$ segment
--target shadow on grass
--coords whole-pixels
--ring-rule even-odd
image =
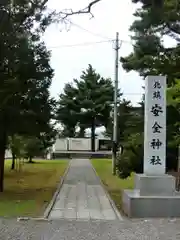
[[[37,172],[33,172],[32,170],[32,172],[23,170],[20,171],[16,170],[10,170],[12,169],[8,170],[10,171],[6,170],[5,175],[6,180],[9,179],[14,179],[15,176],[17,181],[21,178],[23,178],[26,174],[26,177],[28,177],[38,174]]]
[[[43,196],[39,194],[44,194],[45,197],[46,195],[46,193],[53,193],[56,189],[55,185],[54,187],[40,188],[35,188],[29,189],[31,188],[25,189],[22,188],[18,189],[14,189],[6,190],[2,193],[0,193],[0,200],[6,199],[13,200],[32,200],[37,199]]]

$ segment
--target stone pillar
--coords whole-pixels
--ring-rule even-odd
[[[180,208],[177,207],[180,202],[180,195],[175,190],[175,179],[173,176],[165,174],[166,168],[166,76],[148,76],[145,81],[145,105],[144,128],[144,174],[135,174],[135,190],[124,190],[123,195],[123,209],[126,214],[131,217],[180,217]]]
[[[144,129],[144,173],[148,175],[160,175],[165,174],[166,154],[166,77],[162,76],[148,76],[145,81],[145,106]]]

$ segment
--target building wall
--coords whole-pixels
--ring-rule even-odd
[[[91,139],[89,138],[69,138],[69,151],[91,151]],[[98,150],[98,139],[96,139],[95,142],[95,150]]]
[[[53,147],[53,152],[60,151],[67,151],[68,147],[68,139],[66,138],[59,138],[61,139],[57,139]]]
[[[91,151],[91,138],[60,138],[62,139],[57,139],[55,143],[52,148],[52,152],[69,151]],[[99,148],[99,139],[96,139],[95,142],[95,150],[98,150]]]

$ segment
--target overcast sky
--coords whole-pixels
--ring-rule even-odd
[[[51,64],[55,71],[55,77],[54,77],[51,89],[52,96],[57,97],[64,87],[64,84],[80,76],[82,71],[87,68],[88,64],[90,64],[104,77],[110,77],[114,81],[114,71],[115,67],[114,63],[115,59],[115,53],[112,42],[106,42],[110,39],[115,39],[116,32],[119,32],[120,39],[125,40],[122,44],[120,51],[120,56],[126,56],[133,50],[130,41],[130,37],[129,27],[134,19],[133,14],[136,6],[131,3],[131,0],[101,0],[103,1],[94,6],[92,10],[94,15],[92,20],[89,15],[78,15],[71,17],[71,20],[74,24],[70,28],[63,24],[55,25],[50,26],[45,34],[44,39],[48,48],[52,51]],[[135,104],[141,99],[143,80],[134,72],[126,73],[122,68],[120,63],[119,68],[119,86],[123,91],[125,97],[131,100]],[[77,10],[86,7],[91,0],[68,0],[64,1],[54,0],[49,0],[48,7],[50,10],[56,9],[56,11],[71,8]],[[95,44],[87,44],[85,43],[93,43]],[[102,42],[100,43],[95,43],[96,42]]]

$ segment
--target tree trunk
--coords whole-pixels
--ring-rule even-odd
[[[32,156],[30,156],[29,159],[28,163],[33,163]]]
[[[16,156],[12,151],[12,161],[11,170],[14,170],[15,168],[15,162]]]
[[[7,133],[3,132],[0,140],[0,192],[3,192],[4,188],[4,168],[5,158],[6,142],[7,138],[6,140],[6,134]]]
[[[77,137],[84,138],[85,136],[85,127],[84,126],[80,126],[79,136]]]
[[[93,116],[91,124],[91,151],[94,152],[95,152],[95,119]]]
[[[75,127],[73,127],[75,126],[71,127],[68,129],[68,133],[69,132],[67,137],[74,138],[75,136]]]

